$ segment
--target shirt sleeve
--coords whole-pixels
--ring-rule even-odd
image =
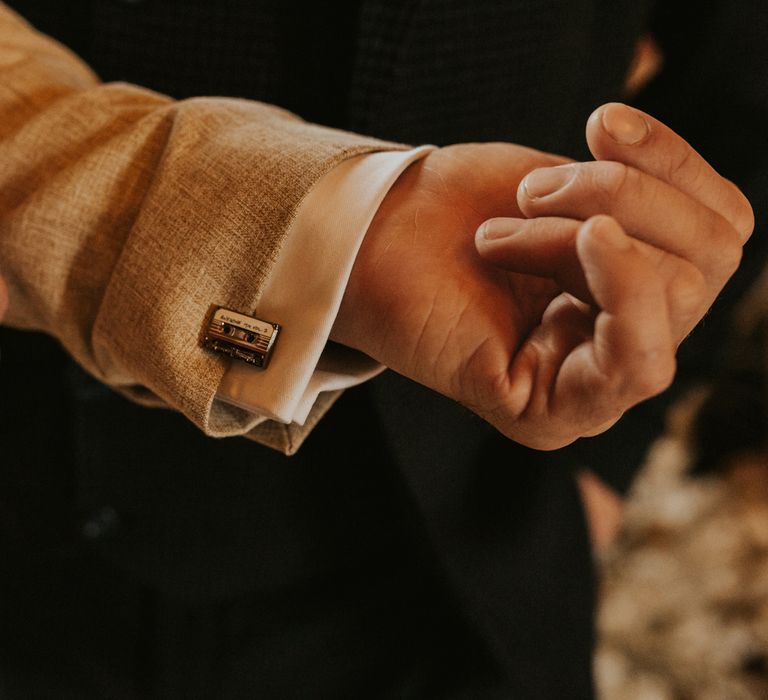
[[[252,311],[265,298],[264,286],[287,241],[287,234],[309,192],[334,166],[364,153],[405,150],[409,147],[308,123],[282,109],[255,101],[216,97],[176,100],[136,85],[103,82],[66,47],[41,34],[0,2],[0,274],[8,287],[10,304],[3,324],[48,333],[91,375],[137,402],[178,410],[208,435],[219,437],[243,435],[288,452],[299,443],[291,427],[269,420],[262,426],[254,415],[214,398],[229,365],[225,357],[203,349],[201,337],[213,307]],[[302,437],[330,403],[327,393],[317,402]]]
[[[329,338],[356,256],[368,227],[383,199],[400,174],[412,163],[428,154],[434,147],[424,146],[412,150],[375,153],[352,158],[335,167],[314,186],[301,204],[289,229],[280,255],[266,281],[258,309],[258,317],[280,324],[282,328],[269,367],[262,370],[234,361],[219,384],[217,400],[281,423],[303,425],[320,393],[348,388],[376,376],[384,367],[360,353],[329,342]]]

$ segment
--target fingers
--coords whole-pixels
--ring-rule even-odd
[[[518,191],[520,208],[528,217],[559,217],[585,220],[597,214],[606,214],[615,218],[628,233],[649,245],[648,253],[654,257],[658,266],[678,275],[681,261],[693,265],[703,292],[700,303],[706,307],[737,268],[741,259],[743,238],[733,226],[719,214],[667,183],[640,171],[616,162],[589,162],[535,170],[525,178]],[[664,252],[680,259],[672,261]]]
[[[744,241],[749,237],[754,226],[754,217],[748,201],[733,184],[721,176],[682,138],[667,126],[645,113],[622,104],[611,103],[599,107],[589,118],[586,131],[587,141],[594,156],[599,160],[617,161],[633,167],[665,182],[690,196],[719,214],[731,223]]]
[[[754,224],[752,211],[743,195],[704,161],[681,137],[653,118],[621,104],[611,104],[599,108],[592,116],[586,129],[592,152],[599,158],[615,159],[538,168],[525,176],[518,189],[518,206],[528,220],[496,219],[479,229],[475,246],[483,257],[508,270],[550,277],[564,290],[587,302],[593,301],[574,249],[579,222],[601,213],[611,216],[641,244],[639,248],[655,265],[655,271],[666,285],[671,322],[680,341],[690,332],[740,263],[743,245]]]
[[[651,263],[632,239],[623,232],[616,222],[607,217],[596,217],[582,225],[577,237],[577,251],[591,291],[600,309],[596,319],[593,342],[581,344],[565,361],[558,378],[555,392],[556,400],[566,402],[574,396],[594,397],[599,407],[589,418],[593,425],[613,419],[634,404],[664,390],[674,377],[676,343],[671,333],[664,286],[655,274]]]
[[[497,218],[487,221],[478,230],[476,237],[476,248],[484,259],[510,272],[544,277],[553,280],[558,288],[589,304],[596,303],[587,283],[576,249],[577,235],[583,223],[577,220],[553,217],[539,217],[532,219]],[[682,341],[698,321],[718,291],[720,286],[709,284],[701,270],[684,258],[667,254],[648,244],[635,239],[635,247],[652,265],[653,272],[665,287],[672,329],[678,341]]]
[[[542,167],[529,173],[520,184],[517,201],[525,219],[490,219],[479,228],[475,241],[481,257],[508,271],[551,278],[565,293],[554,299],[510,367],[515,411],[523,404],[520,425],[531,425],[526,444],[546,449],[563,444],[574,436],[592,434],[615,421],[627,408],[667,388],[674,374],[676,347],[703,315],[741,260],[742,247],[754,225],[751,209],[741,193],[710,166],[680,136],[650,117],[622,105],[605,105],[591,117],[587,131],[590,148],[599,161]],[[549,430],[544,438],[534,430],[544,416]],[[589,303],[586,308],[571,296]]]
[[[525,216],[583,220],[601,213],[614,217],[627,232],[660,251],[666,251],[692,264],[701,275],[709,297],[713,297],[737,268],[741,259],[742,247],[754,224],[753,214],[747,200],[732,184],[723,178],[677,134],[650,116],[620,104],[610,104],[598,109],[590,119],[587,130],[590,146],[597,157],[615,159],[540,168],[530,173],[522,182],[518,191],[518,204]],[[565,232],[558,226],[554,236],[557,240],[558,262],[565,260]],[[657,253],[657,262],[678,274],[679,262],[665,260]],[[497,260],[502,245],[500,240],[484,249]],[[690,282],[695,276],[688,270],[686,276]],[[712,298],[703,298],[702,303],[710,302]]]
[[[510,406],[513,411],[520,410],[515,439],[538,449],[555,449],[583,436],[595,434],[610,426],[631,406],[665,389],[674,376],[676,344],[670,330],[668,303],[663,284],[638,242],[627,235],[614,220],[600,216],[580,225],[576,238],[577,254],[598,311],[588,309],[562,295],[553,301],[539,325],[529,337],[510,368]],[[541,430],[542,420],[547,430]]]
[[[665,182],[631,167],[615,162],[596,161],[535,170],[524,179],[518,191],[519,208],[529,217],[548,216],[565,217],[585,220],[597,214],[606,214],[618,220],[627,232],[645,242],[691,261],[707,275],[714,277],[717,283],[728,278],[739,264],[743,238],[730,223],[718,213]]]
[[[550,278],[562,289],[588,303],[594,302],[585,279],[582,267],[577,258],[575,249],[576,235],[583,222],[573,219],[550,217],[540,217],[531,219],[501,218],[488,220],[477,231],[476,246],[482,257],[508,271]]]

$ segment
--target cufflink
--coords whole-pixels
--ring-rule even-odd
[[[280,328],[278,324],[265,321],[218,306],[215,310],[207,327],[202,343],[204,347],[212,351],[225,354],[233,358],[261,368],[266,368],[271,357]]]

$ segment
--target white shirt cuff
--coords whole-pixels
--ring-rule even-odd
[[[320,392],[348,388],[375,376],[384,368],[362,354],[328,341],[355,259],[365,234],[379,206],[394,183],[407,166],[429,153],[434,147],[424,146],[406,151],[390,151],[354,157],[340,164],[318,181],[301,204],[289,229],[277,262],[268,278],[255,316],[282,325],[270,364],[265,371],[234,361],[218,387],[217,398],[246,410],[283,423],[304,423]]]

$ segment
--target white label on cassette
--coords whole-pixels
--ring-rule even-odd
[[[220,307],[215,311],[206,331],[203,343],[204,347],[214,351],[226,354],[231,357],[262,368],[266,367],[271,356],[280,328],[278,324],[268,322],[235,311]]]

